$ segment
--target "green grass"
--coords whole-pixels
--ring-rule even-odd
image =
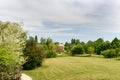
[[[29,75],[34,79],[32,80],[120,80],[120,61],[115,59],[108,59],[93,57],[57,57],[59,58],[55,58],[47,59],[45,60],[43,66],[34,70],[26,71],[22,71],[25,73]]]

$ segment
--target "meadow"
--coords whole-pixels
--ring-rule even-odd
[[[27,74],[33,78],[33,80],[120,80],[120,61],[115,59],[108,59],[96,57],[59,57],[55,58],[45,59],[43,63],[43,66],[33,70],[30,70],[22,71]]]

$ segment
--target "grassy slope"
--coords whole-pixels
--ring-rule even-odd
[[[45,61],[42,67],[40,68],[38,68],[34,70],[29,71],[25,71],[23,72],[29,75],[34,79],[32,80],[120,80],[120,62],[116,60],[112,59],[108,59],[92,57],[60,57],[62,58],[58,57],[60,58],[54,58],[45,60]]]

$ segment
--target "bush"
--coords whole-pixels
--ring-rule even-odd
[[[14,55],[6,49],[2,47],[0,47],[0,80],[19,80],[21,75],[21,68],[20,64],[18,64],[17,60],[15,59],[17,59],[15,55]]]
[[[54,51],[50,50],[48,50],[48,51],[45,56],[47,57],[45,58],[53,58],[57,56],[57,55]]]
[[[82,45],[78,45],[74,47],[73,47],[71,51],[73,57],[74,56],[76,55],[74,54],[83,54],[84,53],[84,49]]]
[[[106,50],[101,52],[102,55],[106,58],[112,58],[120,56],[120,49],[109,49],[111,50]]]
[[[27,40],[25,49],[23,50],[24,54],[24,55],[27,59],[26,58],[26,62],[27,63],[23,64],[23,69],[28,70],[34,69],[35,68],[41,66],[44,58],[44,50],[42,46],[35,42],[35,39],[32,37],[31,36],[29,40]]]

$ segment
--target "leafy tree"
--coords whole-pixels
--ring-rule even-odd
[[[41,46],[37,43],[36,42],[34,38],[32,37],[31,37],[27,40],[25,49],[23,50],[25,58],[26,57],[27,57],[26,62],[23,66],[24,69],[29,69],[27,70],[32,69],[33,69],[42,65],[42,62],[44,58],[44,50],[42,46]]]
[[[83,47],[86,43],[82,41],[82,42],[80,43]]]
[[[40,44],[44,47],[45,51],[45,57],[48,58],[56,57],[57,56],[55,48],[55,45],[51,38],[46,38],[48,39],[42,38],[41,39]]]
[[[87,53],[92,55],[94,52],[94,47],[88,47],[87,49]]]
[[[73,57],[75,54],[83,54],[84,53],[84,49],[82,45],[79,44],[79,45],[74,46],[71,51]]]
[[[111,43],[111,46],[114,50],[116,48],[120,48],[120,41],[116,36]]]
[[[55,49],[55,45],[52,40],[53,39],[47,38],[46,44],[47,46],[47,50],[46,57],[49,58],[56,57],[57,55]]]
[[[94,42],[95,52],[96,54],[100,55],[100,53],[99,46],[105,41],[101,38],[99,38]]]
[[[65,51],[69,54],[71,54],[71,49],[72,51],[73,45],[71,43],[65,42],[65,46],[64,44],[65,48],[64,46]]]
[[[111,49],[111,45],[109,41],[108,41],[101,43],[97,48],[97,53],[100,54],[102,53],[100,52],[108,49]]]
[[[22,50],[24,47],[26,39],[26,34],[21,27],[21,25],[17,23],[7,22],[0,22],[0,80],[18,80],[20,78],[21,72],[21,66],[25,61],[25,60],[22,55],[23,55]]]
[[[94,48],[94,42],[89,40],[86,44],[84,44],[84,46],[83,46],[85,50],[85,53],[91,54],[89,53],[89,49],[91,47],[91,48]],[[94,50],[93,51],[94,51]],[[94,52],[93,52],[94,53]]]

